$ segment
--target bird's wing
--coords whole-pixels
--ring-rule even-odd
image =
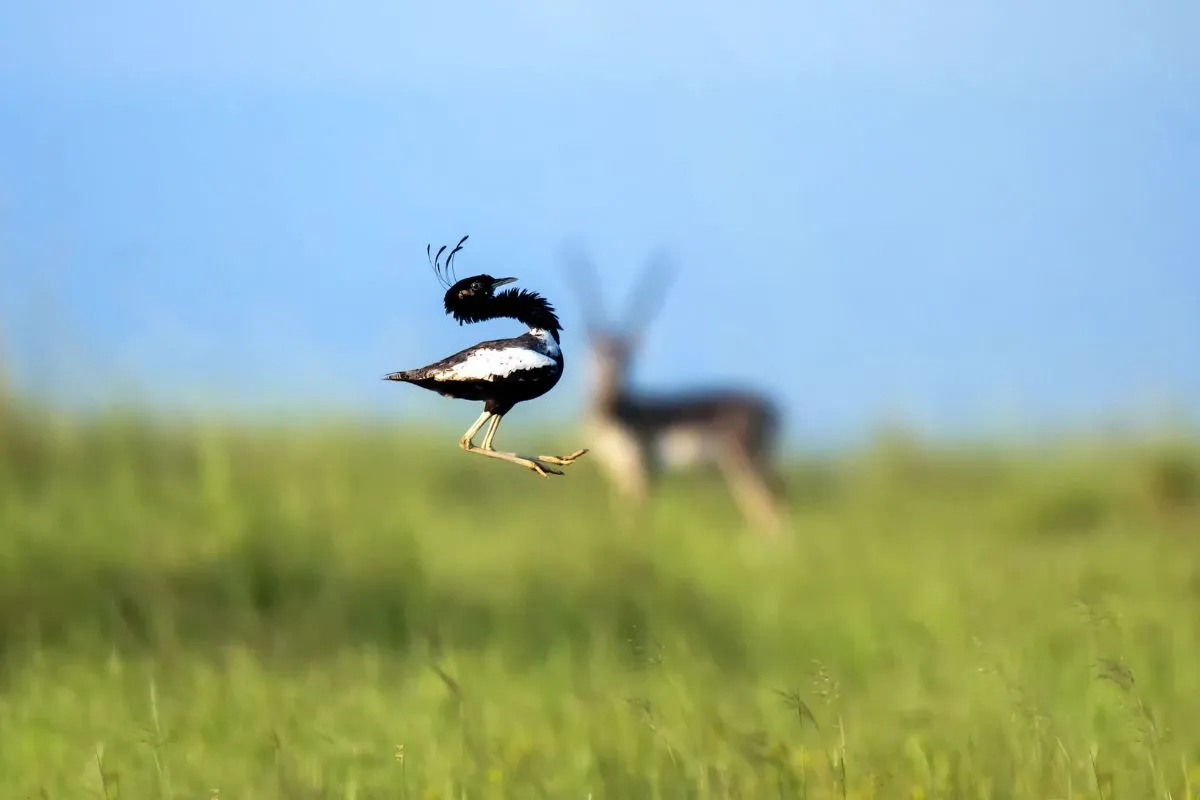
[[[551,357],[526,347],[514,347],[498,348],[477,348],[466,352],[461,359],[457,359],[432,373],[431,377],[437,380],[490,380],[507,377],[523,371],[554,368],[557,364]]]

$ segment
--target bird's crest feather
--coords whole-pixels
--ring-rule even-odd
[[[441,246],[435,255],[431,255],[431,245],[427,243],[427,257],[434,270],[436,276],[443,287],[447,289],[457,281],[453,268],[453,259],[455,254],[461,250],[464,242],[468,239],[470,235],[464,235],[446,257],[445,261],[441,260],[442,253],[447,249],[446,245]]]

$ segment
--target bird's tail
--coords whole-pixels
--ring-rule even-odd
[[[388,374],[383,377],[384,380],[388,380],[402,382],[407,382],[411,380],[413,376],[412,371],[400,371]]]

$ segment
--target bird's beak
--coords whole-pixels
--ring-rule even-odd
[[[518,279],[515,277],[506,277],[500,278],[494,280],[492,287],[495,288],[516,282]]]

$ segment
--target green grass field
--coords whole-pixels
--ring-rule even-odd
[[[623,521],[587,458],[553,481],[456,451],[456,431],[433,437],[335,426],[264,430],[158,428],[132,419],[78,424],[10,411],[0,417],[0,796],[7,798],[519,798],[764,797],[1185,798],[1200,792],[1200,451],[1179,446],[1061,447],[1043,452],[931,452],[901,442],[790,469],[795,534],[784,544],[747,535],[716,479],[673,480],[641,521]],[[529,444],[535,433],[509,431],[508,445]]]

